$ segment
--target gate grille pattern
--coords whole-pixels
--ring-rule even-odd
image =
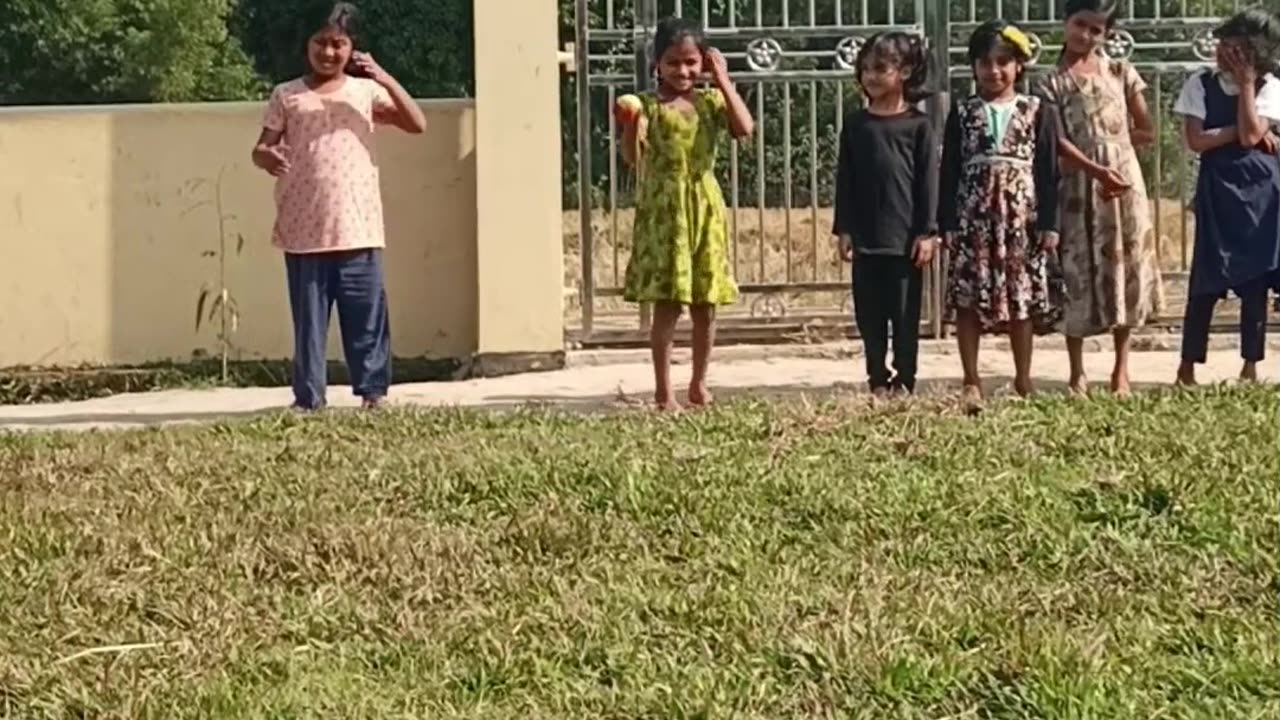
[[[729,61],[732,76],[756,118],[756,135],[744,144],[727,143],[717,172],[729,206],[732,256],[744,300],[722,314],[722,332],[746,340],[806,339],[848,333],[850,313],[848,272],[829,237],[838,135],[845,115],[862,104],[853,73],[854,56],[869,35],[891,29],[922,33],[928,40],[939,66],[948,68],[950,92],[966,94],[973,90],[964,50],[969,33],[986,18],[1005,17],[1022,22],[1040,48],[1037,68],[1053,65],[1061,46],[1060,0],[969,0],[951,4],[942,0],[576,0],[577,210],[566,214],[567,252],[577,284],[570,322],[572,340],[595,344],[640,343],[647,328],[647,313],[621,303],[622,279],[630,246],[632,181],[622,161],[611,107],[620,94],[652,88],[650,39],[658,19],[671,15],[697,18]],[[1107,54],[1133,62],[1151,84],[1149,96],[1160,140],[1143,158],[1161,246],[1169,311],[1179,310],[1194,228],[1188,205],[1194,181],[1194,161],[1182,148],[1179,125],[1168,112],[1186,75],[1212,60],[1214,47],[1211,31],[1224,15],[1241,7],[1240,0],[1129,0],[1106,46]],[[940,261],[926,280],[925,332],[942,336]],[[949,102],[946,92],[930,100],[929,109],[940,125]]]

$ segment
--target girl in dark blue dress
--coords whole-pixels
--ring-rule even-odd
[[[1256,380],[1256,363],[1264,358],[1268,289],[1280,287],[1280,152],[1280,81],[1273,73],[1280,61],[1280,19],[1260,9],[1237,14],[1218,29],[1217,69],[1201,72],[1188,80],[1174,110],[1184,117],[1184,137],[1189,148],[1200,155],[1200,171],[1195,199],[1196,233],[1182,341],[1182,359],[1177,378],[1179,384],[1195,384],[1195,365],[1206,360],[1209,328],[1217,302],[1232,291],[1241,301],[1240,327],[1243,380]]]

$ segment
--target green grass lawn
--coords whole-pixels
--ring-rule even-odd
[[[1280,716],[1278,392],[1260,388],[1144,395],[1127,402],[1047,400],[997,405],[976,420],[928,400],[871,411],[862,401],[743,403],[672,419],[643,413],[580,418],[534,411],[504,415],[452,411],[266,418],[247,423],[117,434],[0,437],[0,717],[29,718],[985,718],[1273,718]],[[76,656],[87,650],[137,642],[155,645]]]

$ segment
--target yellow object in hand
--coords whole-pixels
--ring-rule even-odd
[[[630,124],[635,122],[639,118],[643,111],[643,105],[639,97],[633,94],[628,94],[622,96],[617,99],[615,107],[615,116],[619,122],[626,124]]]

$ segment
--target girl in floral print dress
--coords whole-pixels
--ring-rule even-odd
[[[1030,372],[1033,334],[1050,331],[1060,318],[1061,285],[1052,271],[1058,238],[1056,113],[1036,98],[1020,94],[1015,86],[1034,54],[1029,39],[1018,27],[1002,19],[983,24],[973,33],[968,51],[979,93],[954,105],[945,131],[940,192],[939,225],[951,254],[946,291],[947,311],[954,315],[964,375],[963,388],[965,402],[975,408],[983,396],[978,369],[978,344],[983,333],[1009,333],[1015,364],[1014,390],[1024,397],[1032,392]]]
[[[626,272],[624,297],[628,302],[653,303],[654,312],[650,338],[655,379],[655,401],[660,410],[678,409],[670,378],[671,353],[677,321],[687,305],[693,321],[693,364],[688,396],[690,404],[703,407],[712,401],[706,385],[717,306],[735,303],[738,293],[729,260],[725,204],[714,173],[717,146],[727,132],[740,139],[751,134],[754,125],[746,105],[735,90],[722,54],[707,45],[702,29],[691,20],[672,18],[660,22],[656,30],[653,47],[659,84],[656,92],[627,99],[639,102],[638,111],[628,110],[620,100],[618,114],[623,120],[625,158],[638,169],[633,248]],[[708,74],[716,89],[702,90],[696,86]]]

